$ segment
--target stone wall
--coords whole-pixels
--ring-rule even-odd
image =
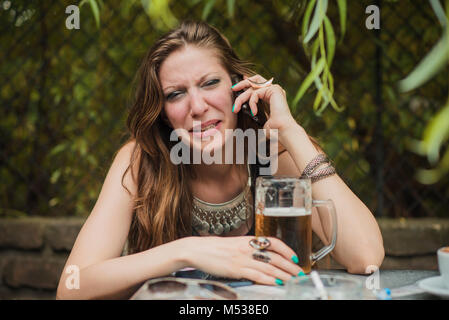
[[[0,219],[0,299],[54,299],[59,279],[70,251],[85,219],[74,219],[60,218],[56,219],[42,218],[26,218],[24,219]]]
[[[58,282],[67,258],[84,220],[80,218],[27,218],[23,219],[0,219],[0,299],[54,299]],[[449,219],[378,219],[383,234],[386,257],[380,269],[437,269],[436,250],[445,245],[449,245]],[[335,263],[330,265],[335,268]]]

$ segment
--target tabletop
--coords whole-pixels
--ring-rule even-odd
[[[362,280],[366,288],[371,289],[380,289],[389,288],[391,291],[391,296],[393,300],[437,300],[442,299],[442,297],[431,294],[423,290],[418,286],[418,282],[423,279],[441,275],[437,270],[378,270],[377,274],[363,275],[350,274],[343,270],[319,270],[319,275],[344,275],[347,277]],[[285,299],[285,288],[281,286],[250,285],[234,288],[239,294],[241,300],[281,300]],[[140,300],[147,300],[148,296],[142,288],[146,285],[143,285],[131,299]],[[364,299],[377,299],[371,294],[372,290],[365,290],[369,295],[364,295]]]
[[[391,290],[392,300],[437,300],[442,299],[441,297],[428,293],[418,286],[418,281],[431,277],[439,276],[439,272],[435,270],[378,270],[379,280],[377,283],[377,279],[373,279],[373,275],[362,275],[350,274],[344,270],[320,270],[319,275],[344,275],[347,277],[361,280],[369,289],[382,289],[387,288]],[[240,287],[234,289],[240,294],[242,299],[254,300],[261,299],[285,299],[285,289],[281,287],[276,287],[252,285],[253,286]],[[374,295],[368,294],[363,298],[372,299],[377,299]],[[365,290],[370,294],[373,290]]]

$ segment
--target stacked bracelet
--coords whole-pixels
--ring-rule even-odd
[[[317,156],[308,163],[300,177],[301,179],[305,179],[310,178],[312,183],[332,175],[336,173],[335,168],[331,165],[330,161],[325,154],[320,154]],[[326,163],[329,165],[327,167],[316,170],[319,166]]]

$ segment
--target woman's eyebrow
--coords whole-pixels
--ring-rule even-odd
[[[216,72],[209,72],[207,73],[202,76],[201,77],[198,82],[201,82],[210,75],[214,74],[218,75],[220,73]],[[181,86],[179,85],[171,85],[173,86],[169,86],[163,89],[163,91],[164,91],[168,90],[172,88],[176,89],[177,88]]]

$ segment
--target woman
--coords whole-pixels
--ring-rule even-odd
[[[135,102],[130,111],[127,124],[132,137],[118,152],[108,173],[96,204],[80,232],[65,267],[77,266],[80,277],[79,289],[69,290],[66,285],[68,274],[63,271],[58,288],[57,298],[129,298],[146,279],[168,275],[185,267],[193,267],[215,276],[251,280],[261,284],[279,284],[295,275],[301,274],[294,251],[278,239],[270,238],[270,262],[263,262],[253,258],[254,249],[249,244],[253,234],[254,216],[251,206],[257,165],[188,163],[173,164],[171,150],[176,143],[170,139],[172,131],[177,129],[183,142],[192,150],[220,152],[224,148],[229,130],[262,128],[277,130],[279,146],[278,166],[273,175],[300,175],[309,163],[323,153],[290,114],[284,91],[279,85],[268,82],[237,57],[226,38],[206,23],[184,22],[180,27],[164,36],[150,49],[139,70]],[[316,199],[333,199],[339,220],[337,242],[332,256],[351,273],[366,273],[369,266],[381,266],[384,254],[381,234],[373,215],[336,174],[329,174],[313,184],[313,194]],[[218,224],[206,215],[215,204],[228,205],[230,219],[222,223],[226,228],[201,228]],[[315,210],[312,215],[312,229],[325,242],[326,235]],[[242,219],[231,212],[237,206],[244,207],[247,213]],[[246,100],[258,123],[241,110]],[[121,257],[122,250],[127,242],[129,254]],[[207,140],[207,136],[221,136],[226,138]],[[234,101],[235,93],[244,91]]]

